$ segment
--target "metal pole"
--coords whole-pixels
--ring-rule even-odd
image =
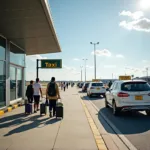
[[[94,43],[94,60],[95,72],[95,80],[96,78],[96,43]]]
[[[147,72],[147,83],[148,81],[148,68],[146,68]]]
[[[86,81],[86,58],[85,60],[85,83]]]
[[[37,74],[36,76],[38,79],[39,75],[39,71],[38,73],[39,66],[38,65],[39,59],[37,59],[37,68],[36,66]]]
[[[82,67],[81,69],[81,83],[82,81]]]

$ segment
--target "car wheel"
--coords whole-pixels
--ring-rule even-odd
[[[150,116],[150,110],[146,110],[147,117],[148,116]]]
[[[116,106],[115,100],[112,105],[113,111],[113,115],[118,116],[120,112],[120,111]]]
[[[90,99],[92,96],[90,93],[89,95]]]
[[[105,98],[105,107],[108,108],[109,108],[106,96]]]

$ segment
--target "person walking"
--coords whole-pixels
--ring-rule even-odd
[[[66,87],[66,83],[64,81],[63,86],[65,92]]]
[[[58,86],[55,81],[55,77],[52,77],[50,83],[48,83],[46,91],[46,94],[49,101],[49,112],[50,114],[49,115],[51,119],[52,115],[52,109],[53,111],[53,116],[57,115],[56,114],[56,103],[58,99],[62,99],[60,97],[59,89]]]
[[[33,86],[34,92],[34,112],[35,114],[38,110],[39,112],[39,107],[40,97],[40,93],[42,98],[43,97],[42,93],[41,84],[39,82],[39,78],[36,78],[36,82]]]
[[[69,84],[67,83],[66,85],[68,90],[68,88]]]
[[[33,96],[34,92],[33,87],[33,81],[31,80],[29,85],[27,86],[26,95],[28,99],[28,103],[33,103]]]

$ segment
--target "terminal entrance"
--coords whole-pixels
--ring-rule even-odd
[[[23,97],[22,93],[23,93],[22,91],[23,87],[22,89],[23,85],[23,69],[20,67],[16,67],[18,66],[11,65],[10,68],[10,99],[11,101],[14,100],[18,99]]]

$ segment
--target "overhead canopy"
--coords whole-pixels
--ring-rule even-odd
[[[49,5],[47,0],[0,0],[0,34],[1,34],[11,41],[16,44],[20,47],[25,50],[27,55],[40,54],[51,53],[60,52],[61,50],[56,34],[52,20]]]

